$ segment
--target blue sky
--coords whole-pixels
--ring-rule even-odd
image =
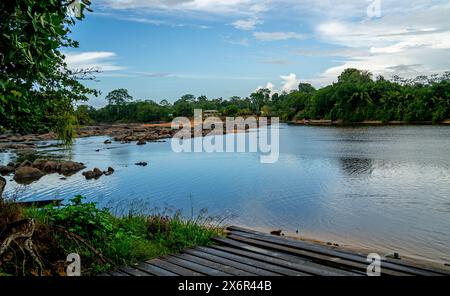
[[[259,87],[267,87],[277,92],[293,90],[300,81],[310,82],[318,87],[331,83],[344,68],[353,67],[370,70],[375,74],[412,76],[450,70],[450,2],[437,0],[343,0],[339,1],[325,0],[306,1],[296,0],[92,0],[93,13],[87,13],[87,18],[73,27],[73,38],[80,42],[80,48],[63,51],[70,68],[82,68],[93,67],[103,70],[95,82],[85,82],[90,86],[101,90],[103,94],[98,98],[93,98],[89,103],[97,107],[105,104],[104,96],[111,90],[118,88],[127,88],[135,99],[168,100],[172,102],[187,93],[217,97],[246,96]]]

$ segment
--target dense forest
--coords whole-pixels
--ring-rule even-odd
[[[196,97],[189,94],[183,96],[171,105],[166,99],[158,103],[151,100],[133,100],[126,89],[118,89],[111,92],[106,96],[107,103],[105,107],[98,109],[85,105],[78,106],[76,113],[79,123],[83,125],[102,122],[140,122],[165,121],[177,116],[193,117],[193,109],[218,110],[223,116],[239,116],[254,115],[277,116],[286,121],[302,119],[324,119],[341,120],[345,122],[356,122],[365,120],[392,121],[429,121],[438,122],[450,117],[450,71],[440,75],[420,76],[413,79],[403,79],[397,76],[387,81],[382,75],[374,79],[370,72],[354,69],[347,69],[338,78],[336,83],[316,90],[310,83],[300,83],[297,90],[286,93],[273,93],[268,89],[259,89],[245,98],[238,97],[209,99],[205,96]]]

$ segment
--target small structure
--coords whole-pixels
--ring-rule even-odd
[[[215,117],[220,117],[221,115],[221,113],[217,110],[204,110],[203,112],[203,116],[204,118]]]

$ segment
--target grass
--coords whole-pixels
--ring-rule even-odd
[[[71,253],[77,253],[81,256],[82,275],[93,275],[111,270],[118,266],[128,265],[171,253],[176,253],[193,246],[210,244],[212,236],[222,235],[221,227],[213,226],[211,219],[201,214],[194,219],[186,219],[178,213],[171,216],[130,214],[120,217],[114,216],[106,209],[98,209],[94,203],[84,203],[82,196],[77,196],[67,205],[62,207],[28,208],[23,208],[15,203],[0,201],[0,242],[5,240],[2,229],[6,229],[12,222],[25,219],[33,219],[36,223],[36,229],[32,238],[36,252],[41,260],[43,268],[25,252],[20,241],[10,247],[7,252],[0,254],[0,274],[25,275],[64,275],[66,264],[66,256]]]

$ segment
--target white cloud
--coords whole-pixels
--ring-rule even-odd
[[[196,12],[205,12],[217,14],[230,13],[235,13],[243,15],[253,15],[261,12],[267,9],[265,1],[255,0],[103,0],[100,2],[103,6],[115,9],[140,9],[163,10],[176,10]]]
[[[256,89],[256,91],[265,88],[270,90],[272,95],[275,93],[279,93],[286,92],[288,93],[293,90],[298,89],[298,84],[299,86],[300,81],[297,77],[297,75],[293,73],[288,74],[290,75],[281,75],[280,77],[282,81],[280,83],[280,90],[279,88],[278,90],[272,82],[268,82],[265,87],[259,86]]]
[[[450,3],[441,3],[433,6],[429,4],[426,8],[419,5],[416,10],[405,4],[404,11],[393,9],[397,14],[390,13],[378,19],[365,19],[358,21],[329,21],[319,24],[316,29],[317,37],[325,42],[355,50],[355,54],[346,56],[346,60],[340,65],[327,69],[317,80],[326,83],[328,83],[335,80],[342,70],[351,67],[369,70],[377,75],[391,76],[397,74],[404,76],[428,75],[433,73],[446,71],[450,69],[450,17]],[[424,3],[420,0],[416,0],[417,3]]]
[[[303,39],[306,37],[303,35],[298,33],[292,32],[254,32],[253,35],[256,39],[263,41],[278,41],[292,39]]]
[[[65,61],[70,69],[82,69],[91,68],[98,69],[104,72],[122,70],[126,67],[117,66],[113,60],[116,56],[115,52],[98,51],[94,51],[95,52],[64,53],[65,57]]]
[[[248,18],[250,19],[242,20],[238,20],[232,23],[232,24],[236,29],[245,30],[250,31],[248,30],[253,30],[255,29],[257,25],[262,24],[263,22],[256,18]]]

